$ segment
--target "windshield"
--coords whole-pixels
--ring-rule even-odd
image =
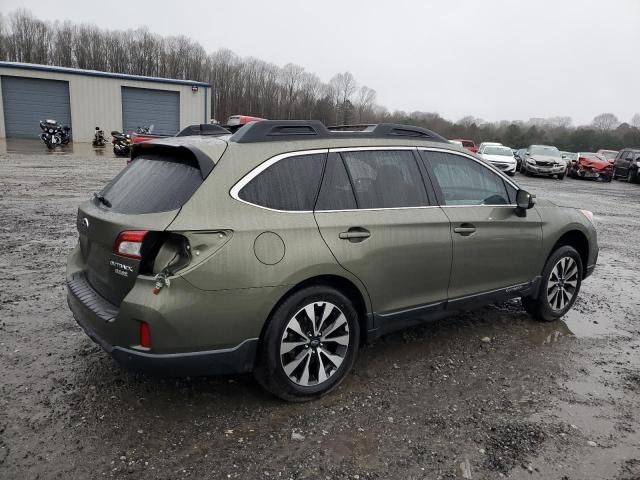
[[[513,156],[513,153],[511,149],[507,147],[495,146],[488,146],[490,147],[485,147],[483,151],[483,154],[492,155],[509,156]]]
[[[550,146],[532,146],[530,150],[530,155],[542,155],[554,157],[561,158],[560,151],[556,147]]]
[[[605,150],[600,152],[600,156],[601,154],[605,159],[610,160],[615,159],[616,156],[618,152],[617,151],[613,151]]]
[[[578,156],[578,154],[577,153],[567,152],[562,152],[562,153],[565,157],[566,160],[577,160]]]

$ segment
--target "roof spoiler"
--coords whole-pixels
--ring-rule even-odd
[[[183,145],[174,145],[151,142],[144,142],[137,144],[133,144],[131,148],[131,161],[142,155],[154,155],[165,156],[181,163],[187,164],[199,169],[203,181],[209,175],[215,166],[215,162],[205,153],[196,147]]]

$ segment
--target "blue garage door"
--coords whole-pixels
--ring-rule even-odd
[[[137,127],[154,125],[153,133],[168,135],[174,135],[180,130],[180,96],[179,92],[127,87],[122,87],[122,99],[123,127],[125,132],[135,131]]]
[[[2,76],[1,83],[6,137],[37,138],[41,131],[39,125],[39,120],[53,119],[64,125],[71,125],[71,115],[69,95],[69,83],[64,81],[8,76]]]

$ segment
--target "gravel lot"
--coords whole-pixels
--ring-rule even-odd
[[[601,250],[598,268],[585,284],[573,310],[561,321],[546,325],[530,320],[516,300],[385,337],[362,351],[353,372],[336,392],[315,403],[289,405],[263,392],[250,376],[208,378],[160,379],[124,371],[82,333],[66,307],[64,277],[65,257],[76,241],[75,220],[76,205],[107,182],[126,163],[107,150],[101,156],[86,146],[76,145],[73,154],[47,153],[41,143],[0,144],[0,263],[6,266],[0,270],[0,479],[179,478],[304,479],[423,479],[452,478],[639,479],[640,471],[640,185],[515,177],[524,188],[561,204],[589,209],[595,212]]]

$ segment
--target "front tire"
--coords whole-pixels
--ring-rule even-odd
[[[283,400],[299,402],[316,399],[328,393],[338,386],[351,369],[355,361],[360,340],[358,315],[351,301],[339,291],[331,287],[318,285],[306,288],[294,293],[278,306],[271,316],[262,340],[256,362],[254,376],[265,389]]]
[[[639,183],[639,178],[638,171],[636,170],[632,170],[630,167],[628,175],[628,182],[631,183]]]
[[[573,305],[580,290],[583,272],[583,267],[581,257],[573,247],[565,245],[557,249],[549,258],[543,270],[541,282],[537,298],[529,297],[522,297],[522,304],[525,310],[534,318],[541,321],[553,321],[563,316]]]

